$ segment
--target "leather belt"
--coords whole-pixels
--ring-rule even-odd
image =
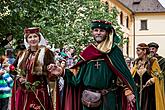
[[[105,95],[109,93],[109,92],[116,91],[117,90],[117,86],[116,88],[111,88],[98,90],[97,89],[93,89],[87,88],[89,89],[86,89],[94,92],[101,93],[103,95]]]

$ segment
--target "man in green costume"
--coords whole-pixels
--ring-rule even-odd
[[[92,36],[96,42],[95,44],[91,44],[85,48],[81,54],[80,52],[80,59],[78,63],[74,66],[69,69],[63,69],[59,67],[54,68],[54,74],[63,76],[65,81],[64,95],[61,109],[64,110],[138,110],[137,98],[135,85],[130,72],[125,62],[121,49],[115,44],[119,43],[119,38],[116,34],[114,29],[111,24],[112,23],[102,20],[94,20],[91,27],[92,31]],[[101,93],[101,104],[91,105],[91,102],[88,100],[94,100],[98,98],[97,96],[89,94],[90,92]]]

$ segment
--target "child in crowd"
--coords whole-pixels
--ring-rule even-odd
[[[0,59],[0,110],[7,110],[9,101],[9,99],[12,95],[11,91],[13,86],[13,80],[9,73],[9,67],[8,58],[4,56],[1,56]]]

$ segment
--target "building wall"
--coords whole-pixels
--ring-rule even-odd
[[[129,52],[128,56],[131,57],[137,57],[136,52],[136,48],[137,44],[141,43],[143,42],[148,44],[150,42],[154,42],[158,43],[160,47],[159,46],[158,54],[159,54],[165,57],[165,50],[164,46],[165,38],[165,33],[164,29],[165,23],[165,13],[137,13],[134,15],[129,9],[125,7],[116,0],[101,0],[101,2],[108,2],[110,8],[115,6],[118,10],[120,13],[122,10],[123,14],[123,25],[119,25],[122,27],[122,30],[124,33],[123,37],[127,38],[128,36],[129,40]],[[147,20],[147,24],[148,30],[140,30],[141,26],[141,20]],[[125,22],[126,16],[129,16],[129,28],[126,28]],[[124,45],[123,52],[124,55],[128,55],[126,53],[126,45]],[[118,21],[120,24],[120,17],[118,17]]]
[[[158,43],[160,47],[158,51],[159,54],[163,56],[165,56],[165,50],[164,46],[165,42],[165,32],[164,28],[165,24],[165,13],[141,13],[140,15],[140,13],[135,15],[135,46],[138,46],[136,45],[143,42],[148,44],[150,42],[154,42]],[[147,20],[147,24],[148,30],[140,30],[141,24],[141,20]],[[136,49],[133,51],[136,52]],[[135,56],[136,57],[137,57],[136,53]]]
[[[123,14],[123,24],[120,24],[120,19],[121,21],[120,16],[120,15],[119,13],[118,20],[118,24],[119,22],[121,29],[122,27],[122,30],[124,33],[122,37],[124,38],[128,38],[129,40],[128,46],[129,50],[129,52],[127,55],[127,47],[126,42],[123,46],[123,53],[125,56],[129,56],[132,57],[133,56],[132,52],[133,54],[133,46],[132,48],[133,42],[133,26],[134,28],[133,23],[134,20],[133,19],[132,12],[128,9],[115,0],[101,0],[101,2],[107,2],[109,6],[110,11],[112,7],[116,7],[120,14],[122,12]],[[126,26],[126,18],[128,17],[129,21],[128,25],[129,23],[128,29]]]

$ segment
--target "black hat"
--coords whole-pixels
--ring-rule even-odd
[[[158,43],[152,42],[147,45],[150,47],[155,47],[157,50],[159,47],[159,45],[157,44]]]

